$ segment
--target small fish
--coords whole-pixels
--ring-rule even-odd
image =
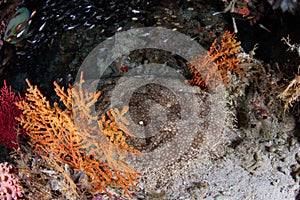
[[[67,27],[67,30],[71,30],[79,26],[79,24],[76,25]]]
[[[36,13],[36,10],[35,10],[30,14],[29,10],[27,8],[23,7],[18,10],[17,11],[10,20],[6,29],[4,36],[4,40],[12,44],[15,44],[19,42],[23,39],[24,39],[28,32],[29,26],[31,22],[30,18],[31,19]]]
[[[35,15],[37,11],[35,10],[31,13],[30,18],[31,18]]]
[[[259,27],[267,31],[268,32],[272,32],[270,30],[263,25],[261,24],[259,24]]]
[[[46,24],[46,21],[40,26],[39,31],[42,31]]]
[[[133,9],[132,12],[136,14],[141,12],[141,11]]]
[[[91,26],[90,22],[89,24],[87,20],[83,25],[86,26]]]
[[[23,29],[23,30],[19,32],[16,36],[16,38],[20,38],[24,33],[26,30],[27,29]]]
[[[88,29],[90,30],[94,28],[95,26],[95,24],[91,25]]]

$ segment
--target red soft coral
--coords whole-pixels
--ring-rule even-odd
[[[16,117],[20,117],[22,113],[22,112],[17,106],[15,103],[24,99],[19,95],[12,91],[11,86],[9,88],[6,84],[6,81],[4,81],[4,85],[0,90],[0,143],[4,144],[6,146],[10,149],[17,149],[20,143],[20,139],[19,137],[20,135],[24,137],[26,136],[24,129],[23,129],[19,127],[19,123],[16,119]]]

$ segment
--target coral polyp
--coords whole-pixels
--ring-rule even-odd
[[[19,180],[14,176],[15,170],[14,166],[13,166],[6,162],[0,164],[0,199],[8,199],[6,200],[18,199],[22,198],[24,195],[24,193],[22,187],[18,184]]]

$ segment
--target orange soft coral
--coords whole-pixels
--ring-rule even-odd
[[[222,80],[216,64],[211,59],[209,54],[204,55],[204,56],[200,55],[194,58],[192,58],[192,61],[188,63],[188,67],[189,69],[192,73],[192,78],[189,82],[191,83],[189,84],[200,86],[203,90],[207,91],[208,89],[210,90],[214,90],[218,83]]]
[[[195,57],[197,58],[192,58],[192,61],[188,63],[188,66],[193,75],[190,81],[191,85],[197,85],[206,90],[209,88],[213,89],[220,80],[226,85],[229,81],[226,73],[231,72],[242,76],[244,72],[240,66],[240,61],[238,57],[238,53],[240,53],[242,49],[240,43],[241,42],[236,41],[236,36],[228,31],[225,32],[221,39],[221,43],[217,45],[217,40],[215,40],[211,46],[209,51],[207,55],[201,56]]]
[[[107,187],[122,187],[129,196],[129,187],[135,187],[134,183],[137,179],[138,172],[122,160],[129,154],[142,154],[138,151],[126,144],[126,137],[134,137],[125,126],[127,122],[123,115],[125,114],[128,108],[125,107],[120,113],[118,109],[111,109],[107,113],[102,115],[102,119],[98,119],[98,115],[93,115],[92,108],[100,96],[100,92],[89,93],[82,88],[83,80],[81,75],[80,83],[69,89],[65,92],[57,83],[54,83],[56,93],[59,97],[65,109],[61,109],[56,102],[52,108],[50,104],[37,88],[32,86],[28,80],[27,81],[29,87],[26,96],[26,100],[17,104],[23,111],[23,115],[19,120],[25,129],[30,137],[30,144],[33,149],[41,155],[45,155],[45,159],[49,158],[58,162],[58,164],[67,164],[76,169],[81,170],[89,176],[93,194],[103,191],[108,193]]]
[[[211,58],[216,64],[219,70],[223,80],[225,84],[229,81],[227,77],[227,72],[229,71],[239,75],[243,75],[244,72],[240,66],[240,61],[238,57],[238,53],[242,52],[241,44],[240,42],[236,40],[236,35],[229,32],[227,29],[221,39],[221,44],[217,45],[217,40],[214,41],[210,48],[209,53],[209,54]]]

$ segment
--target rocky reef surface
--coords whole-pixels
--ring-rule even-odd
[[[39,87],[52,105],[59,100],[54,91],[53,81],[66,88],[76,82],[76,76],[82,66],[93,68],[100,62],[96,54],[90,54],[100,44],[113,39],[118,33],[144,27],[161,27],[184,34],[192,41],[201,46],[201,54],[206,55],[214,45],[222,44],[221,39],[227,29],[236,35],[236,43],[242,47],[234,56],[242,73],[228,70],[221,78],[226,77],[226,81],[221,80],[211,91],[210,84],[194,85],[191,81],[194,77],[187,59],[168,51],[156,48],[130,50],[125,48],[137,45],[135,41],[127,41],[126,45],[118,47],[128,54],[111,56],[116,57],[102,73],[99,80],[86,80],[89,86],[101,91],[101,95],[94,108],[102,114],[111,108],[117,107],[121,109],[127,103],[129,108],[126,118],[131,122],[126,126],[136,137],[127,139],[128,144],[141,151],[144,156],[138,157],[129,157],[124,160],[140,173],[135,188],[130,188],[129,193],[133,199],[200,199],[215,200],[266,199],[285,200],[300,199],[299,184],[300,172],[299,91],[299,32],[297,28],[300,13],[298,1],[258,1],[254,0],[212,1],[146,1],[142,0],[124,1],[90,1],[82,0],[33,2],[35,1],[0,1],[1,11],[0,73],[1,79],[22,95],[26,92],[26,78]],[[32,153],[26,137],[22,142],[21,151],[13,152],[5,146],[1,146],[0,162],[10,162],[20,169],[15,174],[24,190],[24,198],[40,197],[46,199],[130,199],[120,187],[110,187],[105,190],[92,195],[89,191],[87,175],[82,171],[73,169],[67,164],[57,166]],[[31,16],[26,16],[21,25],[16,26],[13,43],[4,36],[6,27],[16,11],[22,7],[27,7]],[[221,57],[216,64],[234,59],[233,57]],[[205,65],[205,58],[202,63],[209,75],[214,75],[209,69],[210,64]],[[178,53],[185,47],[178,41]],[[96,56],[94,62],[86,62],[92,55]],[[22,30],[26,30],[24,37]]]

